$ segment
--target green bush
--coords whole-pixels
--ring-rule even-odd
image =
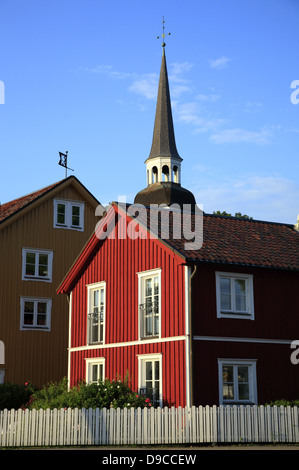
[[[279,406],[299,406],[299,400],[293,400],[279,399],[265,404],[267,407],[267,405],[274,406],[274,405]]]
[[[23,385],[19,385],[14,383],[8,383],[0,384],[0,409],[18,409],[27,404],[34,389],[28,382]]]
[[[107,379],[103,381],[99,381],[98,384],[87,384],[83,382],[69,389],[66,377],[60,383],[50,383],[41,389],[34,392],[31,397],[27,407],[31,409],[48,408],[52,409],[57,408],[109,408],[140,407],[142,408],[151,406],[150,399],[144,396],[139,395],[131,390],[127,381],[115,380],[110,381]]]

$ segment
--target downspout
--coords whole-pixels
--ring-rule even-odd
[[[188,318],[189,322],[188,326],[189,332],[188,330],[189,340],[189,376],[190,398],[190,407],[193,406],[193,394],[194,396],[193,389],[193,342],[192,319],[192,281],[194,276],[195,276],[197,270],[197,266],[195,263],[193,266],[193,271],[189,277],[188,284]]]

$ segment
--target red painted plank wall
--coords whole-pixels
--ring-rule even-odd
[[[103,348],[88,350],[73,351],[71,354],[71,386],[86,378],[86,363],[85,359],[94,357],[105,358],[105,375],[110,380],[119,378],[123,379],[128,375],[131,382],[132,389],[138,391],[138,355],[162,353],[162,378],[163,404],[166,406],[185,406],[186,402],[185,359],[185,340],[174,341],[135,345],[124,347],[119,347]]]
[[[97,254],[84,272],[72,293],[72,321],[75,326],[72,330],[72,347],[86,345],[87,333],[86,329],[87,323],[87,285],[106,280],[106,343],[138,340],[138,278],[136,273],[162,267],[161,280],[162,321],[161,330],[162,337],[183,335],[185,331],[185,320],[184,309],[185,305],[184,286],[184,269],[182,260],[174,253],[155,240],[145,239],[106,240]]]
[[[185,303],[184,284],[185,270],[182,259],[162,243],[152,239],[131,238],[119,239],[117,235],[117,226],[115,239],[107,239],[101,242],[100,248],[81,276],[72,292],[72,318],[71,347],[83,347],[87,345],[87,285],[106,280],[106,295],[105,344],[120,343],[131,341],[138,341],[138,277],[136,273],[152,269],[161,268],[161,338],[185,335]],[[163,368],[167,368],[169,380],[164,379],[163,393],[169,403],[175,402],[185,404],[185,380],[183,380],[185,363],[185,342],[181,340],[172,342],[154,342],[137,346],[108,348],[100,350],[86,350],[78,352],[72,352],[71,369],[71,385],[86,378],[84,357],[106,357],[106,376],[113,379],[118,372],[123,378],[129,368],[129,375],[134,377],[134,387],[137,388],[137,354],[163,352]]]

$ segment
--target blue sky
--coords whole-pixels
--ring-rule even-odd
[[[162,17],[165,16],[166,47],[166,52],[177,147],[182,159],[182,185],[193,192],[199,205],[208,213],[219,210],[231,213],[240,212],[262,220],[295,223],[299,212],[299,105],[291,102],[291,83],[299,78],[299,2],[295,0],[126,0],[103,1],[99,0],[0,0],[0,80],[4,86],[4,104],[0,104],[0,156],[1,160],[0,201],[4,203],[64,178],[64,169],[58,165],[59,153],[68,150],[70,171],[104,204],[124,196],[130,204],[138,191],[146,186],[145,161],[150,151],[162,50],[158,37],[162,32]]]

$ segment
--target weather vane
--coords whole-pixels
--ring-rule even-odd
[[[67,179],[67,169],[74,171],[74,170],[68,167],[67,164],[67,159],[68,151],[66,151],[66,153],[59,152],[60,159],[58,163],[60,165],[64,167],[65,167],[65,176]]]
[[[162,47],[164,48],[166,45],[165,41],[164,43],[165,39],[164,40],[165,36],[165,25],[164,27],[165,23],[164,17],[163,15],[162,28],[162,36],[157,36],[157,39],[161,39],[159,38],[162,37]],[[169,36],[172,33],[168,33]]]

